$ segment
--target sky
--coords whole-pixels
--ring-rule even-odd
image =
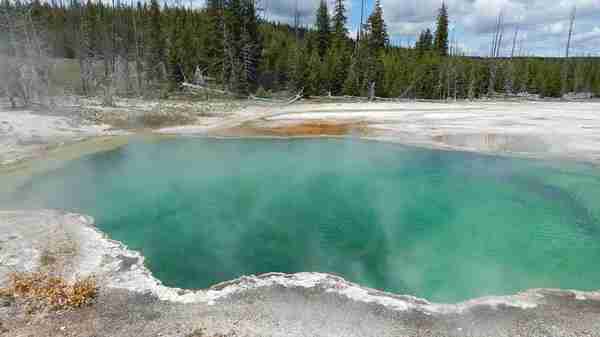
[[[564,56],[569,28],[569,18],[573,8],[576,7],[576,19],[572,45],[571,55],[600,56],[600,0],[445,0],[449,11],[450,21],[451,39],[460,50],[469,55],[488,56],[494,29],[499,13],[503,12],[504,22],[504,39],[501,51],[503,56],[510,56],[515,33],[518,29],[516,55]],[[416,37],[422,29],[434,28],[435,19],[442,0],[381,0],[385,19],[393,44],[402,46],[413,45]],[[308,26],[314,23],[315,12],[320,0],[264,0],[260,0],[265,10],[264,14],[269,20],[292,23],[295,5],[297,1],[301,18],[301,23]],[[349,28],[355,32],[360,22],[360,0],[345,0],[350,18]],[[374,0],[366,0],[368,13],[372,10]],[[332,10],[334,0],[326,0]]]

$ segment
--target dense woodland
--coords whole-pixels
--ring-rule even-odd
[[[513,95],[538,95],[542,97],[560,97],[568,93],[582,93],[600,96],[600,60],[596,58],[552,58],[518,57],[513,52],[511,57],[500,58],[498,38],[501,26],[494,37],[491,57],[484,58],[464,56],[449,43],[448,34],[449,15],[445,4],[438,10],[437,26],[422,32],[415,46],[410,48],[390,45],[383,10],[379,0],[355,37],[349,35],[347,15],[343,0],[335,0],[331,9],[323,0],[315,14],[314,24],[308,27],[270,22],[262,20],[254,0],[207,0],[206,6],[196,7],[161,4],[154,0],[132,4],[73,0],[69,2],[45,1],[24,2],[3,0],[0,11],[0,77],[5,78],[3,92],[12,99],[19,96],[26,102],[49,93],[55,60],[66,59],[77,61],[79,72],[78,93],[88,95],[104,93],[109,105],[112,96],[167,95],[182,90],[182,83],[192,83],[198,86],[243,96],[251,94],[266,95],[270,92],[303,90],[305,96],[340,95],[396,98],[467,99]]]

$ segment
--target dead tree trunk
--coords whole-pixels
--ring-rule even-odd
[[[114,101],[114,72],[113,74],[105,79],[103,86],[103,96],[102,105],[108,107],[113,107],[115,106]]]
[[[489,66],[489,76],[488,91],[488,95],[492,97],[495,93],[496,76],[497,72],[497,64],[493,61],[492,61]]]
[[[568,37],[566,47],[565,56],[565,60],[563,64],[562,71],[562,89],[561,91],[563,96],[567,94],[569,90],[568,87],[568,81],[570,64],[569,59],[570,53],[571,43],[574,27],[576,15],[576,7],[574,6],[571,12],[570,17],[570,23]]]
[[[42,46],[40,34],[31,15],[31,8],[26,9],[15,9],[10,12],[6,11],[3,16],[3,23],[8,36],[8,46],[12,51],[14,57],[8,58],[3,66],[6,75],[2,80],[5,92],[14,108],[17,104],[16,99],[20,98],[25,106],[35,103],[43,105],[47,105],[49,93],[49,80],[50,62],[45,50]]]
[[[574,6],[571,12],[570,17],[570,23],[567,43],[565,57],[569,58],[572,37],[574,29],[575,20],[576,16],[576,7]]]
[[[516,47],[518,34],[519,34],[519,26],[517,25],[515,29],[515,32],[513,38],[511,54],[511,61],[513,57],[514,59]]]
[[[134,57],[136,70],[137,86],[137,93],[141,94],[143,90],[143,65],[141,61],[143,57],[142,52],[140,45],[141,39],[143,42],[143,29],[141,33],[137,30],[137,18],[138,12],[133,13],[133,21],[132,19],[133,26],[133,33],[135,40],[135,48]]]

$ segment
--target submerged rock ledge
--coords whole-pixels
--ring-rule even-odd
[[[544,303],[545,296],[564,296],[580,301],[600,301],[600,291],[589,292],[552,289],[534,289],[510,296],[494,296],[479,298],[456,304],[438,304],[411,296],[393,294],[367,288],[330,274],[305,272],[294,274],[272,273],[255,276],[244,276],[234,280],[223,282],[203,290],[190,290],[165,287],[160,280],[156,279],[144,264],[144,257],[138,252],[130,250],[122,243],[111,239],[94,226],[93,218],[83,215],[54,210],[34,211],[0,211],[0,287],[6,285],[8,273],[37,271],[44,267],[41,256],[67,251],[72,253],[57,256],[61,266],[59,271],[66,279],[94,275],[103,287],[153,295],[160,300],[174,303],[215,305],[220,301],[254,290],[267,291],[276,287],[313,289],[320,293],[342,296],[354,302],[379,305],[393,311],[416,311],[427,315],[444,314],[461,314],[473,308],[508,308],[533,309]]]

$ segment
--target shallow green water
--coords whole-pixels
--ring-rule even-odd
[[[591,167],[417,149],[391,144],[346,140],[236,140],[176,139],[156,143],[138,142],[116,150],[85,157],[49,174],[36,177],[16,195],[10,196],[16,206],[61,208],[93,215],[101,229],[146,256],[151,270],[167,285],[190,288],[200,288],[245,274],[312,271],[336,273],[361,284],[398,293],[411,294],[437,301],[452,302],[483,295],[500,295],[535,287],[600,289],[600,205],[600,174]]]

